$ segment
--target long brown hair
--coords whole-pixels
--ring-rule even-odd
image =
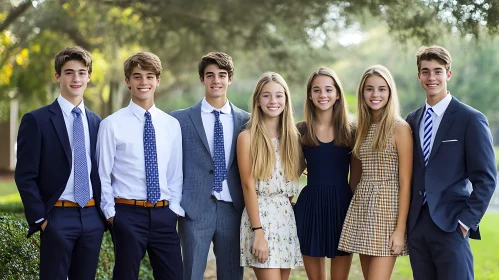
[[[299,159],[301,150],[299,144],[299,134],[295,126],[289,88],[286,82],[278,73],[272,72],[265,72],[259,79],[252,95],[252,113],[249,125],[251,140],[252,169],[254,178],[262,180],[270,178],[276,162],[275,149],[267,132],[267,129],[264,122],[263,113],[261,109],[258,105],[258,99],[265,84],[271,82],[275,82],[279,84],[284,88],[286,100],[284,110],[280,116],[279,127],[280,127],[279,140],[280,157],[282,166],[287,180],[294,181],[298,179]]]
[[[307,83],[307,94],[304,107],[304,123],[297,124],[300,128],[302,145],[307,146],[317,146],[319,145],[314,128],[315,121],[317,117],[316,107],[311,99],[312,93],[312,84],[314,79],[318,76],[326,76],[332,78],[337,94],[339,97],[334,103],[332,116],[335,141],[336,146],[352,147],[354,143],[354,128],[352,123],[349,119],[348,107],[341,82],[337,74],[332,70],[325,67],[321,67],[314,71],[311,75]]]
[[[366,69],[361,78],[357,93],[358,102],[357,111],[357,122],[358,120],[357,136],[353,152],[358,158],[359,156],[360,147],[368,133],[370,127],[373,122],[373,117],[371,111],[364,98],[364,89],[367,78],[374,76],[378,76],[384,79],[388,85],[389,91],[388,101],[382,110],[382,115],[378,125],[377,125],[372,148],[375,152],[380,152],[386,150],[386,145],[390,138],[394,130],[395,122],[402,119],[400,115],[400,109],[396,85],[393,77],[387,68],[382,65],[375,65]]]

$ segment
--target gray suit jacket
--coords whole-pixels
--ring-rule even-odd
[[[200,218],[204,212],[208,203],[210,203],[212,190],[214,181],[214,166],[201,116],[201,101],[199,103],[189,108],[171,112],[171,115],[177,119],[181,125],[183,146],[183,192],[181,204],[186,213],[186,217],[192,220]],[[232,147],[227,172],[227,182],[234,206],[238,211],[242,213],[244,206],[244,201],[236,155],[236,149],[237,137],[249,119],[249,114],[230,103],[232,110],[234,125]]]

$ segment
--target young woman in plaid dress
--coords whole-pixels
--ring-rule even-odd
[[[407,255],[406,234],[406,223],[410,199],[410,186],[412,174],[412,165],[413,141],[410,126],[400,117],[398,97],[394,80],[389,70],[380,64],[367,68],[362,77],[358,90],[358,124],[357,137],[353,152],[362,162],[362,174],[361,179],[354,193],[345,221],[339,244],[339,250],[360,254],[362,269],[365,279],[390,279],[397,256]]]

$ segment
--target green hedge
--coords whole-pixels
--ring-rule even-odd
[[[28,239],[26,237],[28,226],[22,214],[12,214],[0,213],[0,279],[10,280],[27,279],[39,279],[39,232]],[[113,245],[110,233],[105,232],[101,248],[96,278],[100,280],[112,279],[112,272],[114,265],[114,256]],[[148,280],[153,278],[152,271],[147,254],[142,262],[139,273],[139,278]]]

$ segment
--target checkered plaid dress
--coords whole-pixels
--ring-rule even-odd
[[[362,162],[362,175],[361,180],[357,187],[348,210],[343,227],[338,249],[344,251],[374,256],[393,256],[388,245],[390,237],[396,227],[398,217],[399,205],[399,165],[397,151],[390,139],[387,144],[386,150],[382,152],[375,152],[371,149],[376,128],[376,124],[372,124],[367,135],[365,140],[360,148],[360,158]],[[407,255],[407,241],[401,255]]]

